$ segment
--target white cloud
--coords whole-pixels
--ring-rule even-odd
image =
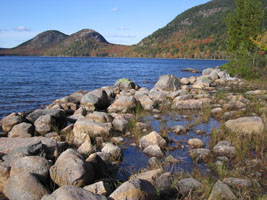
[[[113,13],[114,12],[118,11],[118,9],[119,8],[115,7],[113,8],[112,9]]]
[[[129,29],[123,26],[122,27],[121,25],[120,30],[127,30]]]
[[[122,34],[108,34],[104,35],[105,37],[110,38],[136,38],[137,36],[136,35]]]
[[[25,32],[29,32],[32,30],[30,28],[23,26],[19,26],[15,28],[16,31]]]

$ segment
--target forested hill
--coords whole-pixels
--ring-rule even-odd
[[[145,38],[132,49],[127,52],[128,56],[145,57],[183,58],[226,58],[226,26],[224,20],[227,14],[233,10],[235,6],[235,0],[214,0],[204,4],[192,8],[179,15],[172,21],[164,27],[158,30],[149,36]],[[266,8],[267,10],[267,0],[262,0],[263,7],[265,8],[265,18],[264,27],[267,28]]]

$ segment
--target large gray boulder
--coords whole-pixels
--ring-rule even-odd
[[[62,186],[53,192],[52,194],[44,196],[41,200],[86,200],[107,200],[107,198],[103,196],[95,194],[89,191],[76,186]]]
[[[80,102],[82,106],[86,108],[86,110],[90,111],[99,110],[103,110],[107,108],[109,104],[109,100],[106,91],[100,88],[87,93],[88,94],[84,95]]]
[[[228,120],[225,124],[226,128],[233,132],[238,133],[241,135],[262,135],[262,134],[264,130],[264,124],[261,118],[259,117],[242,117],[232,120]]]
[[[40,135],[44,135],[49,132],[52,131],[52,130],[54,123],[53,119],[50,115],[46,114],[47,115],[43,115],[38,118],[34,123],[35,129]]]
[[[216,200],[220,199],[221,200],[233,200],[237,199],[233,192],[231,191],[230,187],[226,184],[222,182],[219,180],[218,180],[213,187],[210,195],[208,199],[209,200]]]
[[[8,137],[12,137],[10,138],[17,137],[31,137],[33,133],[34,128],[33,128],[32,124],[23,122],[23,123],[18,124],[14,126],[10,132],[8,133]]]
[[[44,183],[47,182],[49,175],[49,169],[51,165],[52,164],[45,159],[45,158],[37,156],[26,156],[19,159],[12,163],[11,167],[10,176],[12,176],[18,174],[27,172],[32,174],[36,176],[40,180],[44,182]]]
[[[163,102],[167,100],[167,95],[168,97],[169,92],[159,90],[159,89],[154,88],[149,91],[149,96],[153,101],[158,102]]]
[[[136,99],[132,96],[121,95],[118,99],[117,99],[107,108],[108,112],[121,112],[123,111],[128,112],[136,109],[137,103]]]
[[[66,119],[65,121],[65,112],[63,110],[59,109],[37,109],[35,110],[29,114],[27,115],[26,119],[30,121],[32,123],[33,123],[41,116],[45,115],[49,115],[58,121],[58,122],[65,123]]]
[[[154,88],[165,91],[175,91],[179,89],[180,85],[180,80],[173,75],[163,75],[165,76],[160,76],[158,81],[155,85]]]
[[[152,131],[152,132],[145,136],[141,137],[139,141],[140,145],[141,148],[143,149],[149,146],[150,145],[157,145],[162,148],[164,148],[166,145],[167,144],[165,139],[162,138],[156,131]]]
[[[153,186],[150,182],[143,180],[139,179],[135,179],[133,180],[132,180],[125,182],[116,189],[109,197],[113,200],[154,200],[158,199],[155,188]]]
[[[23,122],[23,118],[20,116],[16,115],[16,113],[13,113],[5,117],[1,120],[2,128],[3,131],[5,132],[9,132],[15,125],[20,123]]]
[[[19,200],[23,199],[32,200],[36,200],[40,199],[45,195],[49,194],[49,190],[39,181],[37,177],[30,173],[21,173],[10,177],[5,187],[4,192],[5,195],[8,199],[13,200]]]
[[[92,182],[94,179],[94,172],[92,166],[84,160],[84,158],[76,151],[72,149],[68,149],[61,154],[56,161],[56,162],[50,169],[50,176],[53,181],[58,185],[60,186],[67,185],[71,185],[78,186],[80,187]]]

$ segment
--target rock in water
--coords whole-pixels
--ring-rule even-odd
[[[155,85],[154,88],[159,89],[165,91],[174,91],[179,90],[180,84],[180,80],[173,75],[163,75],[165,76],[160,76],[158,81]]]

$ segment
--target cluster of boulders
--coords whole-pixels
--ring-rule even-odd
[[[240,95],[229,94],[228,99],[218,99],[213,95],[216,89],[223,87],[225,89],[245,84],[241,80],[230,78],[229,75],[219,69],[205,69],[200,77],[192,77],[179,79],[172,75],[161,76],[155,86],[150,90],[141,87],[128,79],[121,79],[113,86],[100,88],[92,91],[78,91],[66,97],[56,100],[45,108],[23,113],[13,113],[3,118],[0,124],[2,130],[0,134],[0,190],[8,199],[41,199],[45,200],[54,199],[112,199],[116,200],[127,199],[159,199],[157,188],[163,197],[177,192],[177,187],[173,187],[174,176],[168,172],[164,172],[161,168],[133,175],[125,182],[118,187],[116,181],[110,177],[115,166],[124,158],[120,145],[124,141],[124,137],[131,135],[130,130],[132,124],[144,134],[137,142],[140,148],[147,155],[151,157],[149,161],[149,166],[157,166],[158,159],[163,158],[165,154],[165,150],[168,145],[168,138],[155,131],[148,131],[152,128],[146,123],[137,120],[136,113],[140,109],[150,112],[155,118],[160,116],[161,111],[168,105],[171,110],[193,110],[202,113],[201,109],[209,108],[212,116],[228,120],[225,125],[229,130],[243,134],[262,134],[265,127],[263,121],[259,116],[246,117],[231,119],[241,111],[245,111],[251,101]],[[198,162],[204,161],[213,153],[219,164],[229,161],[236,156],[236,148],[228,141],[219,141],[211,150],[204,146],[204,142],[197,138],[191,138],[188,142],[190,156]],[[209,199],[233,199],[236,197],[228,186],[239,185],[250,186],[251,182],[247,180],[231,178],[216,183],[213,188]],[[203,184],[192,178],[178,180],[178,191],[179,195],[185,195],[194,190],[201,188]],[[188,128],[178,125],[166,130],[178,134],[187,134]],[[175,163],[181,162],[178,158],[169,155],[164,161]],[[246,95],[255,95],[251,92]]]

